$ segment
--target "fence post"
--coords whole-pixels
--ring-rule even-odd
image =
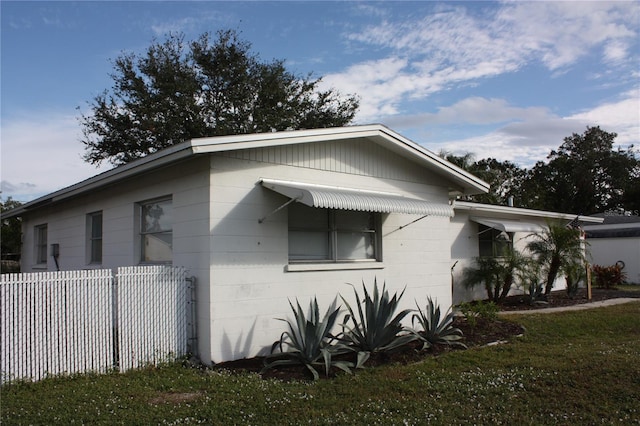
[[[585,262],[586,267],[586,271],[587,291],[587,295],[588,301],[591,301],[592,297],[592,278],[590,264],[587,262]]]
[[[197,284],[195,275],[186,278],[189,290],[189,296],[187,301],[189,312],[189,323],[188,321],[189,330],[187,350],[191,355],[194,358],[199,360],[198,342],[197,333],[197,321],[196,298]]]
[[[116,371],[120,371],[119,327],[119,323],[118,294],[118,275],[114,269],[111,288],[112,304],[112,322],[113,350],[112,357],[113,367]]]

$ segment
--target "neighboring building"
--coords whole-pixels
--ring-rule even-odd
[[[200,359],[209,364],[263,353],[283,332],[283,323],[274,319],[290,316],[289,299],[299,298],[304,306],[314,295],[325,307],[340,293],[350,300],[353,296],[352,283],[360,292],[364,284],[386,283],[390,292],[406,290],[402,308],[415,308],[415,300],[425,303],[430,295],[446,310],[452,303],[450,268],[454,261],[472,256],[478,243],[475,223],[465,218],[449,223],[455,212],[450,202],[458,196],[488,192],[488,184],[383,126],[374,125],[196,139],[188,141],[104,173],[21,206],[5,215],[23,217],[22,272],[113,267],[131,265],[164,263],[186,267],[197,279],[197,323]],[[456,211],[462,212],[463,203],[456,203]],[[452,249],[450,236],[458,235]]]
[[[613,213],[593,215],[604,220],[603,224],[584,226],[586,236],[590,251],[592,263],[602,266],[610,266],[617,263],[622,266],[629,283],[640,284],[640,216]]]
[[[526,244],[535,238],[535,234],[547,229],[549,221],[563,221],[567,224],[579,218],[580,223],[601,223],[603,219],[592,217],[567,214],[505,206],[490,205],[467,202],[456,201],[454,205],[455,215],[451,220],[450,230],[452,237],[451,251],[452,267],[452,291],[454,304],[472,300],[485,299],[487,295],[484,288],[465,289],[461,284],[462,274],[464,268],[471,265],[477,256],[494,256],[499,253],[503,247],[508,246],[520,251],[525,251]],[[564,277],[560,277],[553,288],[564,288],[565,284]]]

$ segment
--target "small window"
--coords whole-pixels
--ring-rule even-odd
[[[486,225],[479,225],[479,257],[502,257],[512,249],[513,249],[513,233],[509,233],[485,226]]]
[[[102,263],[102,255],[103,217],[102,212],[96,212],[88,215],[87,220],[89,256],[89,263],[96,264]]]
[[[380,224],[379,213],[312,208],[299,203],[295,203],[289,206],[289,262],[328,262],[371,261],[379,260],[380,254],[378,238]]]
[[[172,199],[163,199],[141,204],[141,235],[142,261],[153,263],[164,263],[172,261],[172,232],[173,220]]]
[[[36,264],[47,264],[48,233],[47,231],[48,229],[46,224],[35,227],[35,260]]]

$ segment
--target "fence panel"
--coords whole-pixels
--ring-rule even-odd
[[[34,273],[24,274],[5,274],[0,276],[0,297],[2,308],[0,327],[0,366],[2,382],[17,379],[39,380],[49,375],[68,374],[92,371],[104,372],[113,367],[112,290],[113,277],[111,270],[90,270]]]
[[[120,371],[172,360],[187,353],[188,331],[188,308],[190,295],[186,280],[185,268],[164,266],[152,266],[136,267],[118,267],[117,276],[117,311],[118,321],[117,325]]]
[[[53,375],[89,372],[105,372],[116,367],[122,371],[146,365],[172,360],[187,353],[190,303],[191,294],[184,268],[163,266],[120,267],[115,278],[111,270],[88,270],[0,275],[0,383],[18,379],[37,380]]]

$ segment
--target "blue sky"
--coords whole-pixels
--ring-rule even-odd
[[[473,153],[477,159],[492,157],[529,167],[561,145],[563,138],[593,125],[618,134],[616,142],[623,147],[640,142],[640,2],[291,2],[149,2],[1,2],[1,162],[2,196],[27,201],[72,184],[110,168],[106,163],[99,168],[83,163],[78,115],[90,112],[88,105],[95,95],[111,87],[112,60],[124,52],[142,53],[154,37],[160,40],[171,31],[181,31],[191,40],[204,32],[230,28],[238,30],[263,60],[284,59],[288,68],[301,75],[323,76],[324,87],[360,96],[361,107],[355,124],[381,123],[435,152]]]

